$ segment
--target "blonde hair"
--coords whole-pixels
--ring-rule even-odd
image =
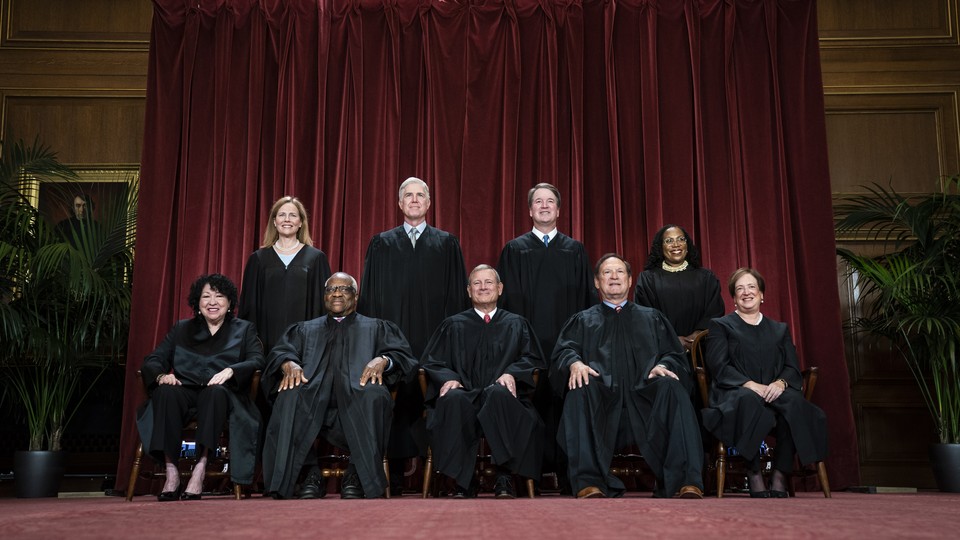
[[[264,231],[262,248],[269,247],[273,245],[279,237],[279,234],[275,224],[275,220],[280,208],[284,205],[288,203],[295,205],[300,216],[301,220],[301,226],[296,235],[298,240],[304,244],[309,246],[313,245],[309,232],[308,216],[304,206],[298,198],[289,196],[284,196],[277,200],[271,208],[269,218]]]

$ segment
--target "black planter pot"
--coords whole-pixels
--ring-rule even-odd
[[[933,473],[939,489],[943,492],[960,493],[960,444],[932,444],[929,452]]]
[[[65,453],[61,451],[16,451],[14,458],[14,474],[16,489],[16,496],[22,498],[57,497],[61,480],[64,474]]]

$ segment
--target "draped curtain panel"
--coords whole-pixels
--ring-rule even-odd
[[[822,375],[814,398],[829,417],[831,454],[828,464],[835,487],[857,484],[859,476],[856,441],[841,334],[815,0],[154,0],[133,308],[118,486],[125,485],[135,444],[134,410],[145,399],[134,372],[176,319],[190,316],[185,300],[187,285],[201,273],[222,272],[239,283],[246,257],[258,246],[271,202],[286,194],[302,198],[309,212],[311,234],[334,267],[360,278],[366,244],[373,234],[398,225],[397,186],[407,176],[419,176],[431,185],[432,204],[427,221],[460,237],[468,267],[484,262],[494,265],[505,242],[531,228],[525,192],[540,180],[555,183],[563,194],[559,228],[584,243],[592,259],[612,250],[624,254],[637,273],[643,266],[653,233],[666,222],[684,225],[699,243],[705,264],[724,281],[737,266],[756,266],[767,278],[765,314],[789,323],[804,365],[819,365]]]

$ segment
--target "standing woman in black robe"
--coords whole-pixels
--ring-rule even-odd
[[[324,252],[312,246],[307,214],[303,204],[295,197],[285,196],[274,202],[264,233],[262,246],[249,257],[244,272],[238,317],[255,323],[266,353],[270,351],[275,343],[290,325],[324,315],[323,287],[331,272],[327,257]]]
[[[755,269],[739,268],[728,280],[728,289],[737,311],[710,322],[706,343],[706,363],[712,378],[709,407],[703,410],[703,426],[729,447],[735,447],[749,463],[748,475],[750,494],[754,498],[787,497],[786,477],[793,469],[793,455],[797,455],[803,465],[825,460],[827,450],[826,419],[823,411],[805,399],[802,393],[802,378],[795,349],[787,325],[763,316],[760,310],[765,290],[765,280]],[[765,486],[760,467],[760,444],[773,428],[776,442],[773,452],[773,471],[769,491]]]
[[[164,340],[144,361],[141,371],[144,380],[149,382],[150,399],[138,414],[137,423],[144,449],[157,460],[165,463],[166,481],[157,500],[164,501],[200,499],[209,451],[219,445],[219,436],[225,421],[229,420],[231,434],[229,443],[231,479],[238,484],[250,484],[253,480],[260,416],[248,393],[253,373],[264,368],[264,356],[253,323],[232,317],[237,301],[237,290],[232,281],[219,273],[199,277],[191,286],[187,301],[196,316],[177,322]],[[186,488],[181,484],[177,461],[181,448],[181,430],[191,416],[191,410],[195,410],[197,422],[196,439],[197,461]]]
[[[669,223],[655,233],[644,269],[637,277],[635,303],[659,310],[667,317],[685,350],[689,350],[698,334],[706,329],[710,320],[724,315],[724,305],[721,297],[720,284],[714,273],[701,265],[700,251],[689,234],[681,227]]]

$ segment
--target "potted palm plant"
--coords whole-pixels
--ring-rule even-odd
[[[856,233],[866,240],[883,242],[889,249],[877,256],[865,256],[846,249],[838,249],[839,256],[847,263],[850,274],[862,292],[858,299],[863,315],[849,321],[853,328],[886,338],[905,360],[916,381],[938,431],[939,444],[930,447],[934,475],[942,491],[960,492],[960,366],[957,359],[960,346],[960,192],[960,175],[944,179],[942,191],[919,197],[907,197],[875,184],[869,189],[869,193],[851,198],[835,206],[837,233]]]
[[[61,442],[65,427],[93,384],[82,376],[90,369],[96,378],[125,347],[129,316],[134,231],[136,216],[136,184],[123,199],[100,205],[109,210],[87,225],[66,229],[55,227],[32,203],[38,199],[39,183],[45,180],[76,181],[76,174],[58,161],[54,152],[37,142],[30,146],[19,142],[5,147],[0,164],[0,341],[3,397],[10,400],[25,419],[29,438],[28,451],[15,453],[15,475],[18,496],[55,495],[62,472]],[[24,478],[31,472],[53,472],[49,479]]]

